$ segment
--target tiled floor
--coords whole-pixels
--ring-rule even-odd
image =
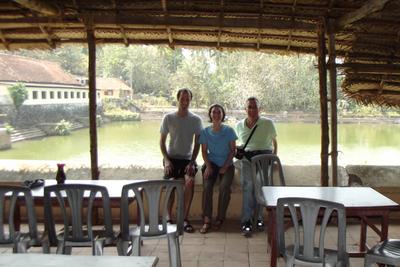
[[[218,232],[212,231],[207,234],[200,234],[198,230],[202,224],[194,224],[196,232],[192,234],[185,234],[182,239],[181,246],[182,267],[248,267],[269,266],[270,255],[267,251],[266,236],[266,232],[255,232],[251,238],[246,238],[240,235],[238,222],[228,222]],[[169,266],[168,257],[167,239],[154,240],[146,240],[142,247],[142,255],[154,255],[159,257],[158,267]],[[357,247],[358,243],[360,227],[354,223],[347,226],[347,250],[350,251]],[[400,224],[391,223],[389,229],[389,236],[392,238],[400,238]],[[92,249],[88,248],[73,249],[73,254],[85,254],[90,255]],[[351,266],[363,266],[363,258],[350,258]],[[372,244],[378,240],[375,234],[369,231],[368,236],[369,244]],[[116,248],[105,248],[105,255],[116,255]],[[29,253],[41,252],[40,248],[34,248]],[[1,253],[11,253],[10,249],[1,249]],[[284,261],[280,258],[278,262],[278,266],[284,266]],[[333,230],[327,234],[331,236],[333,241],[334,234]],[[55,252],[54,247],[51,252]]]

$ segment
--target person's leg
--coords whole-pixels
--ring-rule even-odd
[[[247,237],[251,236],[252,230],[252,222],[251,220],[255,202],[254,201],[254,188],[251,176],[251,163],[245,158],[241,160],[241,179],[243,199],[242,200],[242,207],[241,228],[242,234]]]
[[[209,177],[206,179],[204,179],[204,173],[205,169],[203,165],[202,171],[203,175],[203,198],[202,202],[203,214],[203,225],[201,229],[200,228],[200,233],[204,234],[208,232],[211,226],[212,211],[213,203],[213,190],[214,184],[216,180],[216,177]]]
[[[253,211],[254,205],[253,183],[251,177],[251,164],[247,159],[243,159],[241,163],[241,176],[240,174],[241,181],[243,198],[242,199],[242,210],[241,223],[245,223],[251,220]]]
[[[216,180],[215,177],[208,177],[208,179],[203,179],[203,199],[202,203],[204,220],[210,222],[212,217],[213,199],[213,188]]]
[[[227,211],[231,197],[231,187],[234,176],[234,170],[235,170],[233,165],[231,165],[227,170],[223,176],[221,178],[219,188],[218,204],[217,223],[218,221],[221,223],[225,220]]]
[[[188,233],[192,233],[195,231],[194,230],[188,219],[191,205],[193,199],[194,191],[194,177],[186,175],[185,174],[184,194],[184,231]]]
[[[175,159],[171,159],[171,163],[173,167],[173,172],[167,176],[165,173],[163,178],[166,180],[175,180],[177,176],[178,178],[179,176],[179,171],[178,173],[179,167]],[[175,194],[171,194],[170,198],[168,200],[168,221],[171,222],[172,222],[172,211],[174,203],[175,198]],[[163,164],[164,166],[164,161]]]

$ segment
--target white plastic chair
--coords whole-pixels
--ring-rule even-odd
[[[367,267],[374,263],[390,265],[396,266],[400,266],[400,239],[388,239],[376,245],[369,250],[365,256],[364,266]]]
[[[110,202],[108,192],[106,187],[96,185],[80,184],[56,184],[58,185],[46,186],[44,191],[45,220],[51,244],[57,244],[57,254],[71,254],[72,247],[92,247],[92,255],[102,255],[104,246],[114,244],[116,239],[112,227]],[[93,210],[96,209],[94,200],[102,202],[102,209],[104,216],[104,222],[101,230],[95,230],[92,222]],[[63,218],[64,226],[57,234],[53,214],[53,209],[61,210],[61,214]]]
[[[293,266],[296,264],[308,266],[348,266],[349,262],[348,255],[346,251],[346,220],[345,207],[341,204],[322,200],[305,198],[279,198],[277,205],[277,222],[278,244],[279,253],[284,257],[287,266]],[[337,226],[337,250],[325,248],[325,233],[333,214],[336,214]],[[294,228],[294,242],[288,246],[285,245],[285,236],[286,230],[284,217],[288,214],[286,211],[290,211],[291,224]],[[319,228],[317,226],[320,221]]]
[[[179,240],[179,236],[183,234],[183,211],[184,207],[183,194],[183,181],[171,180],[153,180],[125,185],[122,190],[121,205],[121,235],[118,244],[118,249],[119,255],[129,255],[129,246],[132,245],[132,255],[140,256],[141,252],[140,247],[142,240],[156,238],[165,237],[168,239],[168,243],[170,266],[175,267],[181,267],[181,262]],[[138,207],[140,224],[130,227],[129,220],[129,204],[130,202],[129,191],[133,190]],[[168,201],[175,191],[177,195],[176,208],[176,224],[167,223],[168,217]],[[148,212],[144,211],[147,206]]]
[[[274,168],[276,165],[278,169],[279,179],[280,185],[284,186],[286,185],[282,166],[280,160],[278,156],[273,154],[261,154],[251,158],[252,176],[255,192],[257,202],[257,206],[254,213],[253,222],[256,223],[258,219],[259,215],[258,213],[262,211],[260,206],[266,206],[266,205],[262,190],[262,186],[274,186]]]
[[[0,186],[0,247],[12,247],[14,253],[26,253],[31,246],[37,246],[41,245],[41,241],[38,236],[36,216],[34,207],[32,194],[30,189],[26,187],[14,186]],[[17,201],[22,201],[22,202],[26,208],[28,217],[28,231],[26,232],[17,231],[15,225],[15,214],[18,208]],[[48,253],[48,246],[44,246],[43,251]],[[3,218],[5,214],[7,218]]]

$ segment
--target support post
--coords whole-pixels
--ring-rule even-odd
[[[329,58],[328,62],[330,79],[330,95],[331,129],[331,151],[330,153],[331,157],[332,179],[332,185],[337,187],[338,183],[338,170],[337,172],[338,166],[337,159],[338,155],[337,146],[337,76],[336,63],[335,36],[333,32],[334,24],[334,20],[329,20],[329,27]]]
[[[96,112],[97,108],[96,97],[97,99],[96,84],[96,49],[95,38],[93,29],[89,22],[87,29],[88,51],[88,56],[89,88],[89,112],[90,134],[90,145],[91,167],[91,174],[92,180],[98,180],[99,178],[98,162],[97,139],[97,123],[96,118],[97,116]]]
[[[329,186],[329,171],[328,164],[329,156],[328,152],[329,146],[329,129],[328,120],[327,87],[327,79],[326,56],[325,33],[325,28],[324,21],[321,21],[318,31],[318,60],[319,82],[320,105],[321,131],[321,186]]]

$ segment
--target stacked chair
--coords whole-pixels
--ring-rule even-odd
[[[258,218],[258,212],[261,211],[261,206],[266,206],[262,191],[262,186],[274,186],[274,167],[276,166],[278,169],[279,179],[280,185],[284,186],[286,185],[282,166],[279,157],[273,154],[261,154],[251,158],[252,174],[253,183],[254,185],[256,198],[258,207],[254,210],[256,211],[253,218],[253,222],[256,223]]]
[[[179,240],[179,236],[183,234],[183,181],[161,180],[155,180],[129,184],[124,186],[122,190],[121,205],[121,230],[118,248],[119,255],[133,255],[138,256],[141,254],[140,247],[142,240],[156,238],[165,237],[168,239],[169,259],[171,267],[181,267],[181,262]],[[138,207],[139,222],[131,227],[129,212],[130,192],[134,193]],[[176,221],[174,225],[168,221],[169,216],[168,211],[168,204],[175,194],[177,195],[176,214]],[[148,210],[147,214],[145,211],[146,206]]]

